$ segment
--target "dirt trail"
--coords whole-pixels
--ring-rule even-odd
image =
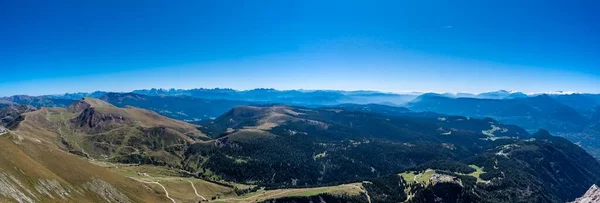
[[[129,177],[137,181],[148,184],[156,184],[162,187],[165,193],[167,198],[170,199],[173,203],[177,203],[176,202],[173,198],[170,197],[168,192],[165,187],[161,183],[154,181],[153,182],[147,181],[142,180],[131,177]]]
[[[195,193],[195,195],[201,198],[205,201],[207,200],[206,198],[200,195],[199,194],[197,191],[197,190],[194,185],[193,182],[188,180],[188,181],[191,185]]]
[[[367,197],[368,203],[372,203],[371,200],[371,199],[370,195],[369,195],[367,190],[363,187],[362,186],[358,186],[354,185],[354,187],[355,187],[363,191],[364,191],[364,192]],[[364,181],[363,183],[365,183]]]

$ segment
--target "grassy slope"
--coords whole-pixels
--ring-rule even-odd
[[[409,184],[415,183],[415,182],[424,184],[428,183],[429,180],[431,176],[432,175],[436,173],[436,171],[432,169],[428,169],[424,172],[422,172],[418,173],[414,171],[408,171],[398,174],[402,176],[405,181]],[[488,182],[481,179],[480,176],[481,174],[485,173],[481,167],[474,165],[470,165],[468,166],[472,168],[476,170],[475,171],[471,173],[467,174],[459,173],[456,174],[471,176],[477,178],[477,182],[479,183],[483,183]]]
[[[267,190],[260,190],[256,192],[243,195],[239,197],[228,197],[220,199],[215,200],[215,202],[230,203],[254,202],[258,202],[263,201],[270,199],[274,199],[286,197],[305,197],[312,196],[325,193],[337,195],[345,194],[350,195],[359,195],[365,191],[361,184],[362,183],[354,183],[328,187],[308,188],[287,189]]]
[[[175,169],[149,165],[138,165],[116,164],[101,162],[96,162],[96,164],[117,172],[123,176],[151,182],[157,181],[165,186],[171,197],[177,200],[186,201],[198,200],[199,199],[195,194],[190,184],[190,180],[193,183],[197,190],[198,194],[208,199],[218,196],[235,196],[233,188],[224,186],[199,179],[187,177],[181,177],[179,172]],[[147,176],[138,174],[138,172],[142,174],[146,172]]]
[[[124,194],[132,201],[137,202],[163,202],[166,200],[159,195],[158,191],[153,190],[133,180],[129,180],[116,173],[110,171],[90,163],[76,156],[31,140],[15,141],[11,133],[0,138],[0,158],[0,170],[7,176],[14,178],[24,186],[22,187],[17,187],[21,192],[35,201],[48,202],[100,202],[104,201],[100,196],[83,186],[97,179],[107,182],[112,187]],[[56,181],[66,190],[71,191],[66,199],[59,198],[58,189],[54,188],[49,189],[50,193],[54,198],[39,192],[40,181],[47,180]],[[19,185],[13,182],[12,185]]]
[[[75,192],[83,189],[85,184],[91,184],[95,178],[105,181],[117,190],[127,195],[129,200],[136,202],[162,202],[169,201],[164,195],[162,188],[158,188],[154,185],[146,185],[115,172],[91,163],[82,158],[64,151],[66,150],[83,154],[95,154],[94,158],[100,158],[90,146],[90,142],[85,140],[92,136],[73,128],[70,121],[79,114],[63,108],[43,108],[43,109],[25,114],[25,119],[10,135],[3,135],[0,141],[0,151],[3,155],[0,159],[0,168],[6,178],[16,178],[17,182],[11,184],[21,183],[25,186],[20,188],[25,197],[30,196],[33,201],[54,202],[98,202],[107,201],[92,192]],[[113,130],[116,132],[122,130],[129,132],[137,126],[148,127],[163,126],[173,130],[171,134],[175,134],[179,137],[192,140],[183,133],[192,133],[197,136],[204,136],[194,125],[170,119],[146,110],[133,108],[115,108],[108,104],[91,101],[93,105],[99,113],[104,113],[121,115],[137,122],[132,126],[125,126]],[[36,184],[41,180],[57,180],[58,184],[71,191],[71,196],[67,199],[58,199],[58,193],[53,195],[55,200],[48,195],[35,194]],[[197,188],[210,188],[214,191],[221,191],[212,187],[201,184]],[[124,133],[128,136],[135,136],[135,133]],[[0,194],[3,199],[13,199]],[[186,181],[188,188],[192,189],[190,184]],[[104,133],[111,134],[112,130]],[[19,144],[14,144],[15,139]]]
[[[183,122],[167,118],[146,110],[133,108],[118,108],[102,106],[98,107],[94,107],[99,113],[114,114],[121,115],[135,121],[135,123],[130,125],[124,125],[111,129],[107,131],[91,135],[74,128],[70,121],[79,114],[72,113],[62,108],[44,108],[38,111],[27,113],[25,115],[25,119],[19,126],[17,131],[20,135],[50,143],[56,143],[67,142],[69,146],[62,146],[70,151],[77,151],[97,159],[104,158],[99,155],[105,155],[109,157],[113,157],[119,155],[109,151],[99,151],[90,142],[85,140],[93,137],[90,136],[103,136],[102,140],[120,140],[124,145],[131,136],[139,136],[140,133],[138,127],[167,127],[172,134],[187,142],[195,142],[185,134],[189,134],[201,139],[206,139],[206,136],[193,125]],[[126,146],[119,145],[117,146],[111,146],[116,152],[125,151],[137,151]]]
[[[234,192],[233,188],[224,186],[198,179],[186,177],[179,177],[174,169],[169,169],[162,167],[143,165],[110,164],[99,162],[98,164],[102,166],[118,172],[125,177],[130,177],[149,182],[159,182],[165,187],[171,197],[178,202],[195,202],[202,199],[196,196],[190,182],[192,182],[197,190],[198,194],[213,202],[253,202],[286,197],[293,197],[312,196],[325,193],[332,194],[338,194],[358,195],[365,192],[360,183],[340,185],[328,187],[287,189],[267,190],[260,190],[256,192],[246,194],[238,197]],[[152,184],[147,185],[158,190],[163,190],[159,185]],[[247,185],[237,185],[241,188],[248,187]],[[212,200],[213,196],[217,199]],[[147,176],[143,175],[145,172]],[[142,175],[138,174],[139,171]]]
[[[417,182],[418,183],[426,184],[429,180],[431,176],[431,175],[435,174],[435,170],[429,169],[428,169],[424,172],[415,174],[415,172],[413,171],[408,171],[400,174],[407,183],[410,184]]]
[[[468,166],[472,168],[476,171],[469,174],[461,174],[464,175],[468,175],[477,178],[477,182],[480,183],[489,182],[482,179],[480,177],[481,174],[485,173],[481,167],[474,165],[470,165]]]
[[[196,196],[190,182],[192,182],[197,190],[198,194],[212,202],[253,202],[286,197],[293,197],[312,196],[325,193],[332,194],[337,194],[360,195],[360,193],[364,193],[364,189],[360,183],[348,184],[328,187],[308,188],[287,189],[265,190],[260,190],[240,196],[235,195],[233,188],[224,186],[199,179],[184,177],[180,177],[176,170],[162,167],[147,165],[138,165],[116,164],[101,162],[94,162],[99,165],[117,172],[125,177],[129,177],[148,182],[159,182],[165,187],[171,197],[177,202],[196,202],[202,199]],[[148,186],[162,191],[161,187],[155,184],[148,184]],[[246,188],[250,186],[235,184],[239,188]],[[214,196],[215,200],[212,200]]]

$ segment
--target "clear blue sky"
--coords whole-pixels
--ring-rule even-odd
[[[199,0],[181,1],[128,0],[76,1],[7,1],[0,1],[0,95],[27,94],[35,95],[97,90],[122,91],[144,88],[171,88],[224,87],[239,89],[266,87],[281,89],[364,89],[394,92],[423,91],[448,92],[478,92],[503,89],[531,92],[557,91],[600,92],[600,1],[590,0],[531,0],[413,1],[324,1],[320,0],[286,1],[230,1],[226,0],[204,1]]]

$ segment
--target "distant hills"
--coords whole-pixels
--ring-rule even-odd
[[[33,106],[37,108],[42,107],[64,107],[71,104],[76,100],[64,98],[55,98],[48,96],[37,96],[17,95],[14,96],[6,97],[0,97],[0,106],[4,105],[6,106],[10,104],[14,104],[29,105]]]
[[[420,96],[407,105],[410,109],[417,111],[427,111],[455,115],[461,115],[473,117],[491,117],[508,123],[517,124],[529,130],[536,130],[542,128],[557,132],[581,131],[587,124],[586,118],[577,111],[570,107],[554,99],[550,96],[546,95],[513,99],[486,99],[464,98],[452,98],[439,95],[426,94]]]
[[[219,116],[235,106],[242,105],[282,104],[313,107],[333,106],[351,104],[377,104],[384,108],[401,106],[406,107],[411,111],[420,112],[424,111],[481,118],[490,117],[505,123],[518,125],[533,133],[539,129],[545,129],[554,134],[565,137],[582,146],[596,157],[600,157],[599,121],[600,95],[596,94],[568,94],[560,91],[554,94],[537,94],[529,95],[519,92],[502,90],[477,94],[460,93],[454,94],[418,93],[402,94],[375,92],[377,91],[291,90],[259,89],[240,91],[229,89],[199,89],[187,90],[175,89],[158,89],[136,90],[131,93],[112,93],[99,91],[88,93],[78,93],[59,95],[37,96],[16,96],[0,98],[0,107],[18,104],[36,107],[66,107],[75,101],[84,97],[98,98],[120,107],[132,106],[148,109],[169,117],[190,122],[213,119]]]
[[[521,98],[505,99],[454,98],[436,94],[423,94],[408,104],[408,108],[415,111],[427,111],[453,115],[459,115],[482,118],[487,117],[493,118],[505,123],[518,125],[530,131],[535,131],[539,129],[546,129],[555,134],[566,138],[582,146],[595,156],[600,158],[600,131],[598,131],[598,108],[600,105],[600,95],[588,94],[552,95],[540,95]]]

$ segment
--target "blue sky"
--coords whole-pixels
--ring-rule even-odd
[[[600,32],[598,24],[600,3],[592,0],[570,1],[547,0],[515,1],[511,0],[467,1],[312,1],[168,1],[35,1],[0,1],[0,95],[28,94],[35,95],[98,90],[123,91],[145,88],[170,88],[223,87],[239,89],[266,87],[281,89],[363,89],[393,92],[427,91],[442,92],[479,92],[504,89],[528,92],[567,91],[600,93]]]

